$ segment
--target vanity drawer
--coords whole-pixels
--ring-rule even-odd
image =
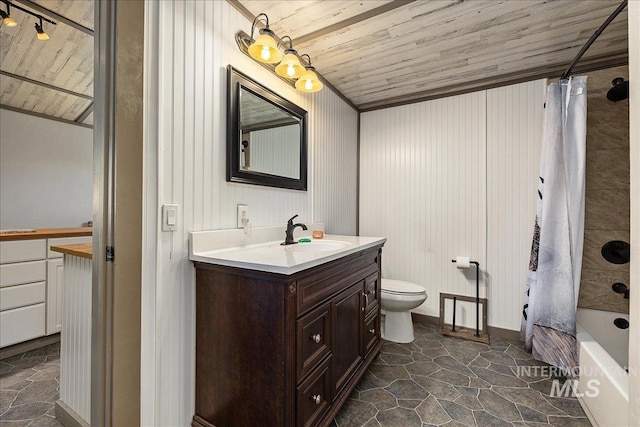
[[[307,314],[297,321],[297,352],[296,356],[297,364],[296,372],[299,383],[331,350],[331,337],[330,304],[327,303]]]
[[[330,362],[330,356],[297,388],[297,399],[296,426],[300,426],[309,427],[317,425],[327,409],[330,403],[330,374],[329,370]]]
[[[298,314],[301,314],[322,302],[329,297],[335,295],[360,280],[364,277],[379,271],[380,254],[378,249],[361,252],[353,256],[348,256],[343,260],[334,261],[327,265],[313,269],[310,273],[303,276],[298,279],[297,306]]]
[[[40,282],[21,285],[0,288],[0,309],[2,311],[34,304],[45,302],[46,298],[46,289],[45,282]]]
[[[373,310],[375,310],[380,303],[380,298],[379,291],[380,293],[379,275],[377,271],[376,273],[369,275],[365,280],[365,285],[364,292],[366,304],[366,308],[365,312],[369,313]]]
[[[46,280],[46,262],[43,260],[39,261],[25,262],[0,265],[0,287],[10,286],[22,284],[42,281]]]
[[[363,331],[364,337],[363,341],[365,358],[378,341],[380,336],[380,319],[377,312],[374,312],[365,319],[365,326]]]
[[[35,240],[24,240],[0,242],[0,264],[37,260],[46,258],[46,239],[37,239]]]

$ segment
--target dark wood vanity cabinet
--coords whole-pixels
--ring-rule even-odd
[[[256,426],[326,426],[330,423],[382,346],[380,335],[380,273],[382,244],[291,275],[286,275],[196,262],[196,413],[192,423],[193,427]]]

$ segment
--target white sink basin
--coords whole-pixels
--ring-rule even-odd
[[[351,246],[351,244],[347,242],[340,241],[324,240],[313,240],[310,242],[305,242],[284,246],[285,250],[291,252],[323,252],[341,250]]]
[[[194,261],[233,267],[243,268],[288,275],[314,267],[362,250],[378,245],[384,244],[386,238],[376,237],[332,235],[325,234],[325,239],[311,239],[311,241],[289,245],[281,245],[284,235],[284,227],[255,227],[248,236],[240,229],[192,232],[190,236],[190,259]],[[302,235],[295,238],[300,239]]]

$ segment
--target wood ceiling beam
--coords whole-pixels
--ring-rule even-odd
[[[447,97],[505,86],[512,85],[545,78],[552,79],[560,78],[566,67],[567,63],[559,63],[506,74],[469,81],[465,84],[458,84],[412,94],[365,103],[359,106],[361,112],[365,112],[389,108]],[[614,67],[628,64],[628,52],[627,49],[604,56],[600,56],[584,59],[574,68],[572,75]]]
[[[8,77],[22,81],[36,85],[49,89],[65,93],[74,96],[88,100],[93,102],[93,97],[91,96],[80,93],[39,81],[35,80],[22,76],[0,70],[0,74]]]
[[[64,23],[69,26],[86,34],[93,37],[95,32],[91,29],[82,25],[77,22],[57,13],[29,0],[13,0],[14,3],[19,3],[36,11],[42,14],[50,17]]]
[[[317,38],[326,36],[326,35],[373,18],[406,5],[414,2],[416,0],[394,0],[378,7],[325,27],[319,29],[312,32],[295,38],[296,44],[304,43]]]
[[[94,111],[95,104],[94,104],[93,100],[87,107],[73,122],[85,124],[84,123],[84,122]]]
[[[19,108],[11,106],[4,104],[0,104],[0,109],[3,109],[20,113],[37,117],[47,119],[64,123],[83,127],[93,129],[93,126],[88,124],[80,123],[70,120],[45,114]]]

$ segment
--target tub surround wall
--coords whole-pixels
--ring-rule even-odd
[[[468,256],[481,263],[481,297],[488,297],[488,326],[519,331],[534,220],[545,81],[536,81],[523,84],[365,113],[361,117],[360,233],[364,235],[382,235],[388,238],[383,257],[382,277],[414,282],[426,288],[428,299],[415,313],[438,317],[439,292],[475,296],[475,269],[457,270],[450,260],[458,255]]]
[[[297,91],[239,51],[234,38],[239,30],[249,31],[251,23],[226,2],[196,2],[164,1],[148,3],[146,8],[145,97],[149,133],[146,137],[146,251],[143,276],[142,359],[147,362],[142,365],[142,425],[189,425],[194,411],[194,338],[195,281],[193,264],[188,260],[188,236],[190,231],[236,228],[236,204],[249,204],[252,226],[284,225],[291,216],[298,213],[301,223],[323,222],[329,234],[356,234],[357,158],[357,112],[327,88],[316,94],[304,94]],[[226,182],[226,67],[230,64],[309,112],[309,190],[305,192],[232,183]],[[178,216],[179,230],[172,233],[158,231],[156,226],[158,207],[164,203],[180,204]]]
[[[629,286],[629,264],[618,265],[607,262],[601,255],[601,246],[611,240],[630,241],[629,144],[629,100],[613,103],[606,98],[607,91],[611,88],[611,81],[618,76],[629,80],[629,67],[623,66],[588,73],[587,139],[586,170],[585,233],[581,286],[578,303],[579,307],[626,313],[629,313],[629,300],[611,290],[612,284],[620,282]]]

